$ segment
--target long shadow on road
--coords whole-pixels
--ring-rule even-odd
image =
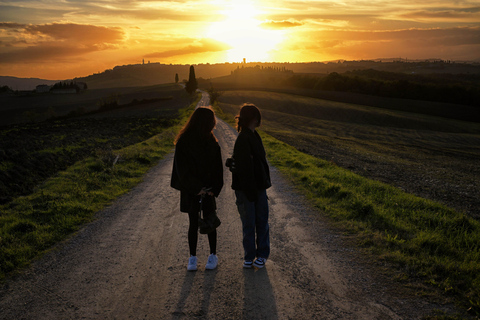
[[[277,308],[275,298],[268,274],[267,268],[257,270],[255,269],[244,269],[244,310],[243,319],[278,319]]]

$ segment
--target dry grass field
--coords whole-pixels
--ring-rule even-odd
[[[480,168],[477,163],[480,156],[480,124],[441,117],[331,101],[288,94],[256,91],[225,91],[219,100],[221,109],[232,116],[238,113],[239,106],[245,102],[253,102],[262,110],[263,120],[262,130],[304,152],[329,161],[363,176],[388,183],[410,193],[445,204],[480,220]]]

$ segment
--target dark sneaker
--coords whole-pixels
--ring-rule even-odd
[[[243,268],[252,268],[253,264],[253,261],[251,260],[245,260],[243,264]]]
[[[255,267],[259,268],[263,268],[265,266],[266,260],[265,258],[257,258],[253,264]]]

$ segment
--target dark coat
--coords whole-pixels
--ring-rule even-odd
[[[171,179],[171,187],[181,191],[181,197],[180,210],[187,213],[192,206],[192,201],[196,200],[196,196],[204,187],[211,188],[211,191],[217,198],[223,186],[223,167],[220,147],[213,135],[207,139],[201,140],[196,137],[192,137],[182,136],[177,142],[175,149],[175,153]]]
[[[244,129],[239,134],[236,140],[234,148],[233,156],[235,163],[235,169],[232,175],[232,189],[244,192],[250,202],[256,201],[257,197],[258,191],[268,189],[271,185],[270,174],[265,151],[261,138],[257,132],[249,129]]]

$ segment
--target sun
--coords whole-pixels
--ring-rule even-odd
[[[248,61],[271,61],[270,53],[283,40],[283,33],[279,30],[268,30],[261,27],[262,21],[255,18],[261,13],[255,7],[251,1],[240,0],[238,1],[230,1],[221,13],[225,18],[223,21],[212,23],[208,31],[207,36],[214,39],[228,44],[231,48],[227,53],[227,60],[231,62],[241,61],[245,58]],[[223,0],[221,5],[226,6]]]

